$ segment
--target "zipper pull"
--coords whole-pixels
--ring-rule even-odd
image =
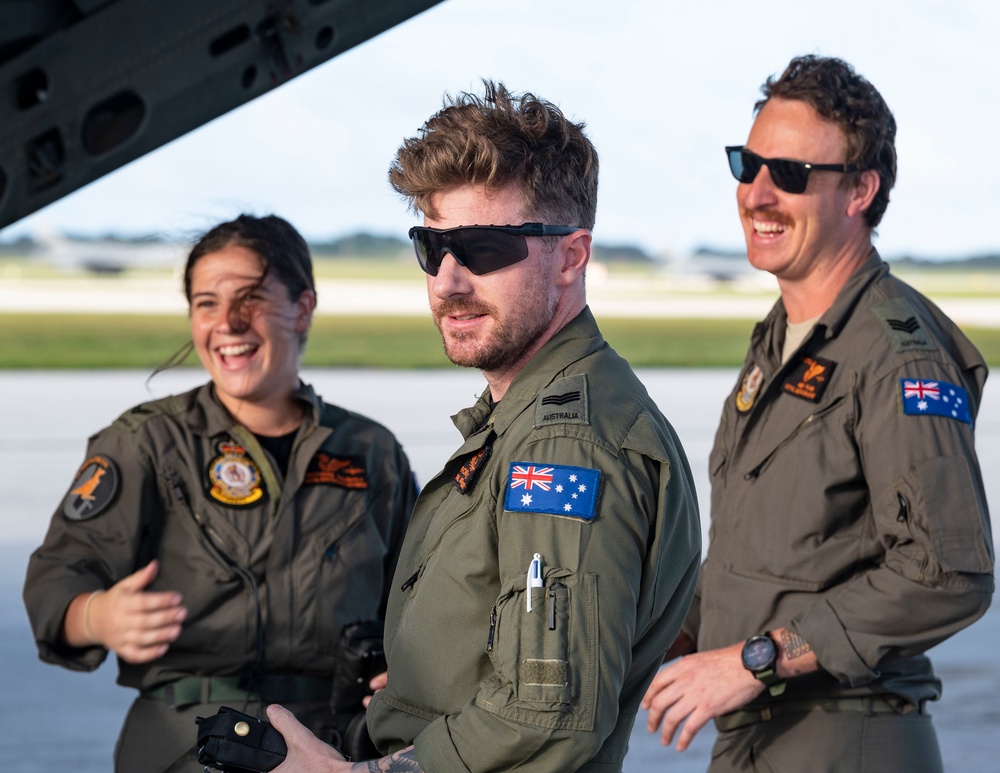
[[[416,582],[419,576],[422,566],[421,566],[408,578],[406,579],[400,587],[400,591],[405,591],[412,587]]]
[[[908,503],[901,493],[897,491],[897,497],[899,505],[899,510],[897,514],[897,521],[902,522],[908,521]]]
[[[548,596],[549,607],[548,608],[548,630],[556,630],[556,589],[562,589],[566,587],[562,582],[555,582],[550,586]]]
[[[173,479],[169,479],[168,481],[175,499],[180,502],[186,501],[186,497],[179,483]]]
[[[487,642],[485,650],[488,653],[492,651],[497,618],[497,607],[494,602],[490,617],[490,624]]]

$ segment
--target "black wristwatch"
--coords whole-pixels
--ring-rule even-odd
[[[771,696],[776,697],[782,694],[785,689],[785,682],[777,674],[775,669],[778,653],[777,647],[767,631],[750,637],[744,644],[741,656],[744,667],[766,686]]]

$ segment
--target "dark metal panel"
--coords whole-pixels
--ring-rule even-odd
[[[102,176],[274,88],[437,3],[442,0],[81,0],[50,0],[34,5],[35,14],[21,14],[0,32],[0,229]]]

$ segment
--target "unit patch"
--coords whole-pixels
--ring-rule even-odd
[[[368,484],[364,463],[361,458],[339,458],[323,453],[317,453],[310,461],[304,479],[304,485],[332,485],[350,489],[368,489]]]
[[[70,521],[83,521],[99,515],[114,500],[119,488],[119,475],[117,467],[111,458],[103,455],[96,455],[87,459],[79,469],[70,488],[63,501],[63,514]]]
[[[916,379],[901,379],[902,408],[905,415],[937,415],[972,424],[969,402],[966,390],[962,387],[945,382]]]
[[[210,464],[208,476],[212,484],[209,493],[213,498],[227,505],[236,506],[248,505],[261,499],[263,495],[260,471],[243,447],[234,442],[223,442],[219,444],[220,455]]]
[[[804,354],[799,358],[799,362],[783,385],[784,392],[814,403],[819,401],[828,384],[836,364],[832,361]]]
[[[763,381],[763,374],[761,369],[757,364],[753,364],[748,370],[742,381],[740,389],[736,396],[736,407],[739,412],[744,413],[750,410],[754,404],[755,400]]]
[[[892,298],[872,308],[871,312],[880,321],[894,351],[900,353],[917,350],[937,350],[937,346],[927,334],[909,303],[902,298]]]
[[[535,401],[534,428],[552,424],[589,424],[589,403],[586,376],[581,373],[557,380],[543,391]]]
[[[463,495],[471,492],[475,485],[492,453],[492,445],[485,445],[477,451],[469,456],[462,465],[452,481],[452,485]]]
[[[504,505],[506,511],[541,513],[564,516],[590,521],[595,517],[601,471],[593,469],[558,465],[548,465],[531,462],[511,462]]]

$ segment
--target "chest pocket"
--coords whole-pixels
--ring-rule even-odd
[[[729,536],[729,549],[726,559],[734,573],[767,581],[772,579],[808,591],[820,590],[840,576],[845,558],[842,547],[844,539],[854,540],[864,528],[868,504],[868,491],[853,434],[849,395],[840,395],[793,423],[783,432],[774,433],[774,427],[759,429],[764,435],[777,438],[754,454],[742,453],[729,460],[726,474],[730,481],[725,511],[717,506],[715,512],[725,512],[725,522],[713,522],[713,530],[724,529]],[[780,400],[794,400],[784,395]]]

